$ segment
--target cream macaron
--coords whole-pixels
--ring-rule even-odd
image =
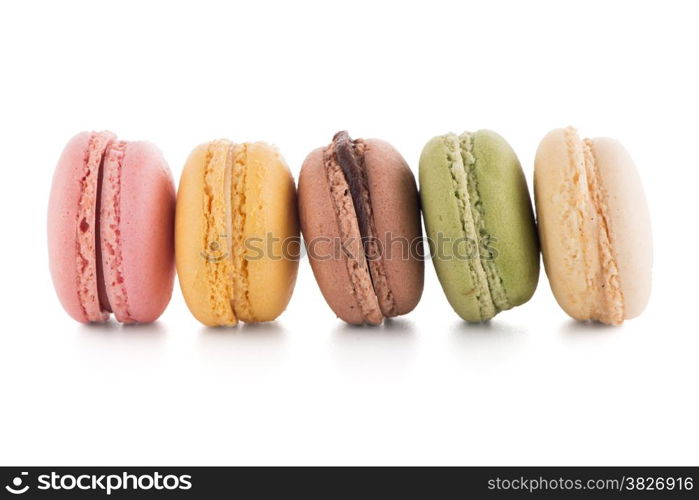
[[[608,138],[581,139],[573,127],[551,131],[540,143],[536,155],[534,176],[536,209],[544,264],[555,298],[566,313],[578,320],[594,320],[615,326],[639,315],[647,304],[651,290],[652,244],[649,211],[639,175],[628,152],[618,141]]]

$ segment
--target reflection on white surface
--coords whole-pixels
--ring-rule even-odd
[[[617,334],[623,330],[623,325],[617,326],[607,325],[603,323],[590,321],[581,322],[571,318],[563,322],[559,330],[563,334],[573,336],[597,337],[601,335],[610,335]]]
[[[104,323],[80,324],[76,327],[77,336],[75,341],[83,344],[82,348],[101,350],[109,350],[114,353],[115,346],[120,346],[126,349],[133,348],[145,352],[152,350],[161,352],[168,336],[167,328],[161,321],[147,324],[121,324],[112,319]]]
[[[136,372],[147,372],[160,363],[167,351],[167,345],[170,335],[165,325],[159,321],[148,324],[121,324],[112,319],[104,323],[84,324],[77,325],[73,345],[76,352],[89,368],[98,373],[107,373],[112,369],[119,373],[129,370]]]
[[[166,332],[166,328],[162,323],[157,321],[152,323],[142,324],[123,324],[111,319],[109,321],[102,323],[79,324],[77,328],[80,335],[103,336],[111,336],[124,338],[132,336],[142,338],[146,337],[163,336]]]
[[[339,321],[330,336],[330,351],[333,364],[332,369],[356,377],[375,377],[380,374],[390,375],[402,372],[413,364],[416,356],[416,346],[417,342],[414,323],[409,319],[404,318],[388,319],[381,325],[371,327],[350,325]]]
[[[517,335],[524,335],[524,327],[516,327],[504,322],[498,318],[489,321],[477,323],[462,321],[457,321],[453,326],[452,331],[460,333],[465,338],[479,339],[480,338],[488,338],[490,339],[507,337]]]
[[[277,337],[286,330],[279,322],[252,323],[240,323],[233,327],[202,327],[198,332],[206,338],[226,338],[230,339],[263,338],[272,338]]]
[[[451,355],[466,364],[490,364],[509,360],[512,356],[524,353],[532,334],[521,327],[516,327],[502,321],[499,317],[489,321],[481,323],[471,323],[457,320],[453,325],[449,334],[449,344]]]
[[[341,320],[337,320],[337,325],[334,330],[335,332],[342,333],[349,335],[365,335],[368,337],[380,337],[413,333],[416,327],[411,320],[403,318],[388,318],[380,325],[371,326],[369,325],[354,325],[342,322]]]
[[[238,373],[242,370],[247,372],[251,369],[256,373],[259,368],[266,369],[267,375],[273,372],[273,368],[282,364],[286,355],[287,331],[280,322],[270,322],[252,324],[240,323],[235,327],[219,327],[215,328],[203,327],[195,332],[195,352],[199,365],[205,369],[226,370]]]
[[[384,321],[383,325],[383,330],[387,332],[398,333],[414,333],[416,329],[413,321],[405,318],[389,318]]]

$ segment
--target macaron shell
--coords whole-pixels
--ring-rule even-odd
[[[215,265],[227,258],[228,246],[226,240],[222,239],[218,249],[207,248],[205,242],[207,238],[205,221],[209,214],[210,207],[205,199],[205,193],[208,188],[205,181],[205,174],[210,157],[210,143],[206,143],[195,148],[187,159],[180,181],[177,197],[175,221],[175,253],[177,272],[182,292],[188,307],[197,320],[208,326],[234,325],[238,322],[231,305],[231,296],[220,297],[221,293],[211,289],[208,277],[208,266]],[[226,234],[225,223],[225,212],[223,207],[218,216],[221,234]],[[220,182],[219,190],[223,197],[224,183]],[[220,147],[229,146],[223,143]]]
[[[314,276],[327,303],[339,318],[351,324],[361,324],[366,320],[354,294],[352,280],[349,274],[346,254],[336,247],[341,240],[341,233],[329,187],[323,159],[323,148],[318,148],[309,154],[304,162],[300,173],[298,190],[300,223]],[[368,289],[373,286],[367,269],[362,284]],[[359,236],[359,229],[354,214],[355,233]],[[378,309],[378,301],[374,295],[374,309]]]
[[[244,143],[245,172],[244,201],[245,209],[244,228],[234,227],[234,232],[243,232],[243,240],[247,245],[247,296],[248,308],[243,312],[235,305],[239,319],[249,322],[271,321],[278,317],[286,308],[294,288],[298,269],[299,233],[296,192],[294,181],[288,166],[275,148],[265,143]]]
[[[472,242],[477,240],[477,234],[466,233],[462,224],[460,211],[454,191],[454,185],[451,173],[447,147],[442,137],[435,137],[426,144],[421,154],[419,164],[419,174],[420,194],[425,225],[433,263],[444,292],[451,306],[459,316],[468,321],[483,321],[478,297],[487,287],[487,283],[475,282],[463,254],[469,247],[465,243],[465,238]],[[460,240],[465,245],[456,245]]]
[[[368,182],[373,216],[378,239],[382,250],[382,263],[393,299],[396,315],[402,315],[412,310],[418,303],[422,294],[424,281],[424,261],[422,257],[422,236],[418,193],[415,179],[409,167],[399,152],[388,143],[377,139],[367,139],[364,159]]]
[[[610,237],[620,277],[625,319],[630,319],[639,315],[647,304],[650,293],[653,250],[649,211],[640,177],[634,163],[626,149],[616,140],[608,138],[595,138],[592,142],[593,151],[598,167],[601,184],[606,194]]]
[[[126,144],[122,164],[120,198],[120,217],[119,226],[122,261],[123,289],[127,298],[127,309],[117,314],[117,320],[129,322],[152,322],[160,316],[170,301],[174,282],[174,234],[175,191],[171,172],[160,150],[149,142],[130,142]],[[116,202],[103,196],[103,205]],[[107,283],[107,288],[120,285],[117,283]]]
[[[523,304],[531,298],[538,284],[539,272],[539,252],[538,239],[531,201],[525,177],[516,154],[505,140],[493,131],[479,130],[473,135],[473,153],[476,159],[475,170],[478,191],[483,210],[483,219],[486,232],[490,239],[488,244],[495,252],[494,264],[511,308]]]
[[[114,139],[114,135],[107,132],[98,134],[83,132],[73,137],[64,148],[54,173],[48,207],[47,232],[50,271],[59,300],[68,314],[78,322],[105,321],[108,315],[100,306],[97,285],[97,264],[95,256],[96,206],[98,163],[109,142]],[[95,149],[90,153],[91,137],[97,137],[98,144],[92,145]],[[85,187],[89,187],[89,192],[81,205]],[[88,163],[93,165],[88,170]]]

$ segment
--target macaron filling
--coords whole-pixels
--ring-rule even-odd
[[[484,208],[479,192],[476,171],[476,157],[473,152],[474,142],[474,135],[465,131],[462,135],[448,134],[443,138],[446,146],[453,186],[460,215],[463,232],[469,246],[466,260],[475,287],[474,291],[478,302],[481,319],[486,320],[503,310],[510,309],[512,306],[492,255],[482,251],[488,246],[481,243],[483,239],[489,238],[489,233],[485,227]]]
[[[100,243],[99,212],[100,202],[100,177],[105,152],[115,137],[111,132],[91,133],[85,154],[82,169],[81,188],[76,225],[78,285],[77,289],[80,305],[87,320],[91,322],[98,322],[105,321],[109,316],[110,307],[105,294],[99,292],[105,288],[102,274],[102,265],[99,253]]]
[[[234,308],[234,263],[231,256],[232,250],[231,206],[235,197],[233,193],[233,154],[234,144],[224,139],[208,143],[207,149],[206,164],[204,170],[204,194],[203,198],[204,208],[204,224],[202,248],[202,258],[206,259],[205,276],[208,291],[210,307],[217,319],[217,323],[223,325],[236,325],[237,319]]]
[[[469,156],[462,154],[460,138],[454,134],[449,134],[443,137],[447,152],[450,172],[452,180],[454,193],[459,212],[461,225],[467,246],[465,259],[474,285],[474,293],[477,300],[481,319],[493,317],[496,313],[487,283],[487,278],[481,262],[480,251],[478,240],[478,234],[471,205],[468,186],[467,167],[464,163],[464,158],[470,162]]]
[[[223,139],[209,143],[204,171],[204,236],[202,257],[206,259],[206,276],[210,307],[217,319],[217,325],[235,325],[239,319],[245,321],[256,321],[249,296],[249,274],[246,254],[245,229],[247,217],[246,202],[247,159],[248,145],[234,143]]]
[[[99,223],[100,244],[96,246],[101,270],[99,284],[102,298],[103,308],[114,313],[118,321],[125,323],[135,322],[128,309],[128,295],[124,284],[122,246],[122,237],[120,228],[121,220],[121,176],[126,146],[126,141],[117,141],[110,144],[104,155],[100,178]]]
[[[623,296],[620,283],[618,266],[613,251],[613,244],[609,227],[609,213],[607,205],[607,196],[600,181],[599,169],[594,152],[594,141],[587,139],[581,140],[573,127],[569,127],[564,130],[568,159],[567,173],[568,181],[569,213],[563,214],[567,235],[565,241],[567,254],[568,266],[584,265],[586,292],[577,299],[586,312],[585,316],[610,324],[621,324],[624,319]]]
[[[383,251],[376,229],[373,214],[364,157],[367,147],[366,143],[360,139],[352,140],[346,131],[337,133],[333,140],[336,159],[347,181],[355,210],[365,253],[374,290],[378,298],[380,307],[384,316],[391,317],[397,315],[395,302],[388,281],[382,258]]]
[[[332,143],[323,151],[324,167],[336,218],[339,227],[341,251],[345,257],[353,295],[365,321],[374,324],[381,323],[383,316],[366,256],[365,244],[369,238],[365,238],[361,230],[370,231],[369,226],[371,209],[366,186],[358,177],[362,155],[357,155],[354,150],[357,146],[357,142],[350,139],[346,132],[340,132],[334,136]],[[348,180],[345,170],[349,171],[352,181]],[[354,192],[350,189],[354,184]],[[342,158],[344,169],[340,162]],[[338,156],[338,149],[342,150]],[[360,142],[359,149],[363,148]]]
[[[233,306],[236,316],[244,321],[255,321],[251,308],[249,297],[249,281],[248,264],[246,256],[245,235],[246,214],[247,144],[234,145],[229,154],[230,160],[230,185],[230,204],[227,216],[231,246],[231,256],[233,275]]]
[[[592,140],[586,138],[583,142],[585,164],[590,190],[590,194],[599,219],[599,224],[597,230],[600,276],[602,283],[597,292],[601,295],[598,299],[603,305],[604,313],[600,314],[600,319],[615,324],[621,324],[624,319],[624,304],[619,275],[619,270],[613,250],[609,221],[606,194],[601,184],[599,169],[594,153],[594,145]]]
[[[109,132],[92,133],[86,153],[85,172],[82,182],[78,229],[78,255],[79,283],[78,292],[83,309],[88,320],[92,322],[104,321],[109,317],[109,313],[114,313],[117,320],[123,323],[130,323],[136,321],[129,312],[127,291],[124,284],[123,267],[123,257],[121,251],[121,175],[127,142],[117,141],[115,136]]]
[[[488,245],[481,245],[481,240],[487,240],[491,237],[485,225],[484,208],[479,191],[478,180],[476,173],[476,157],[473,152],[474,142],[474,135],[466,131],[460,137],[460,147],[463,164],[466,170],[468,195],[474,224],[476,228],[479,241],[477,247],[480,257],[479,261],[483,267],[486,275],[488,287],[494,306],[498,312],[509,309],[512,307],[499,272],[495,263],[494,256],[482,250]]]

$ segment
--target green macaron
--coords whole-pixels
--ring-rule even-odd
[[[522,304],[531,298],[537,285],[539,272],[539,247],[531,202],[522,168],[513,150],[501,136],[489,130],[480,130],[474,133],[448,134],[431,139],[422,150],[419,166],[419,177],[422,208],[432,260],[444,291],[453,309],[465,320],[475,322],[488,320],[499,312]]]

